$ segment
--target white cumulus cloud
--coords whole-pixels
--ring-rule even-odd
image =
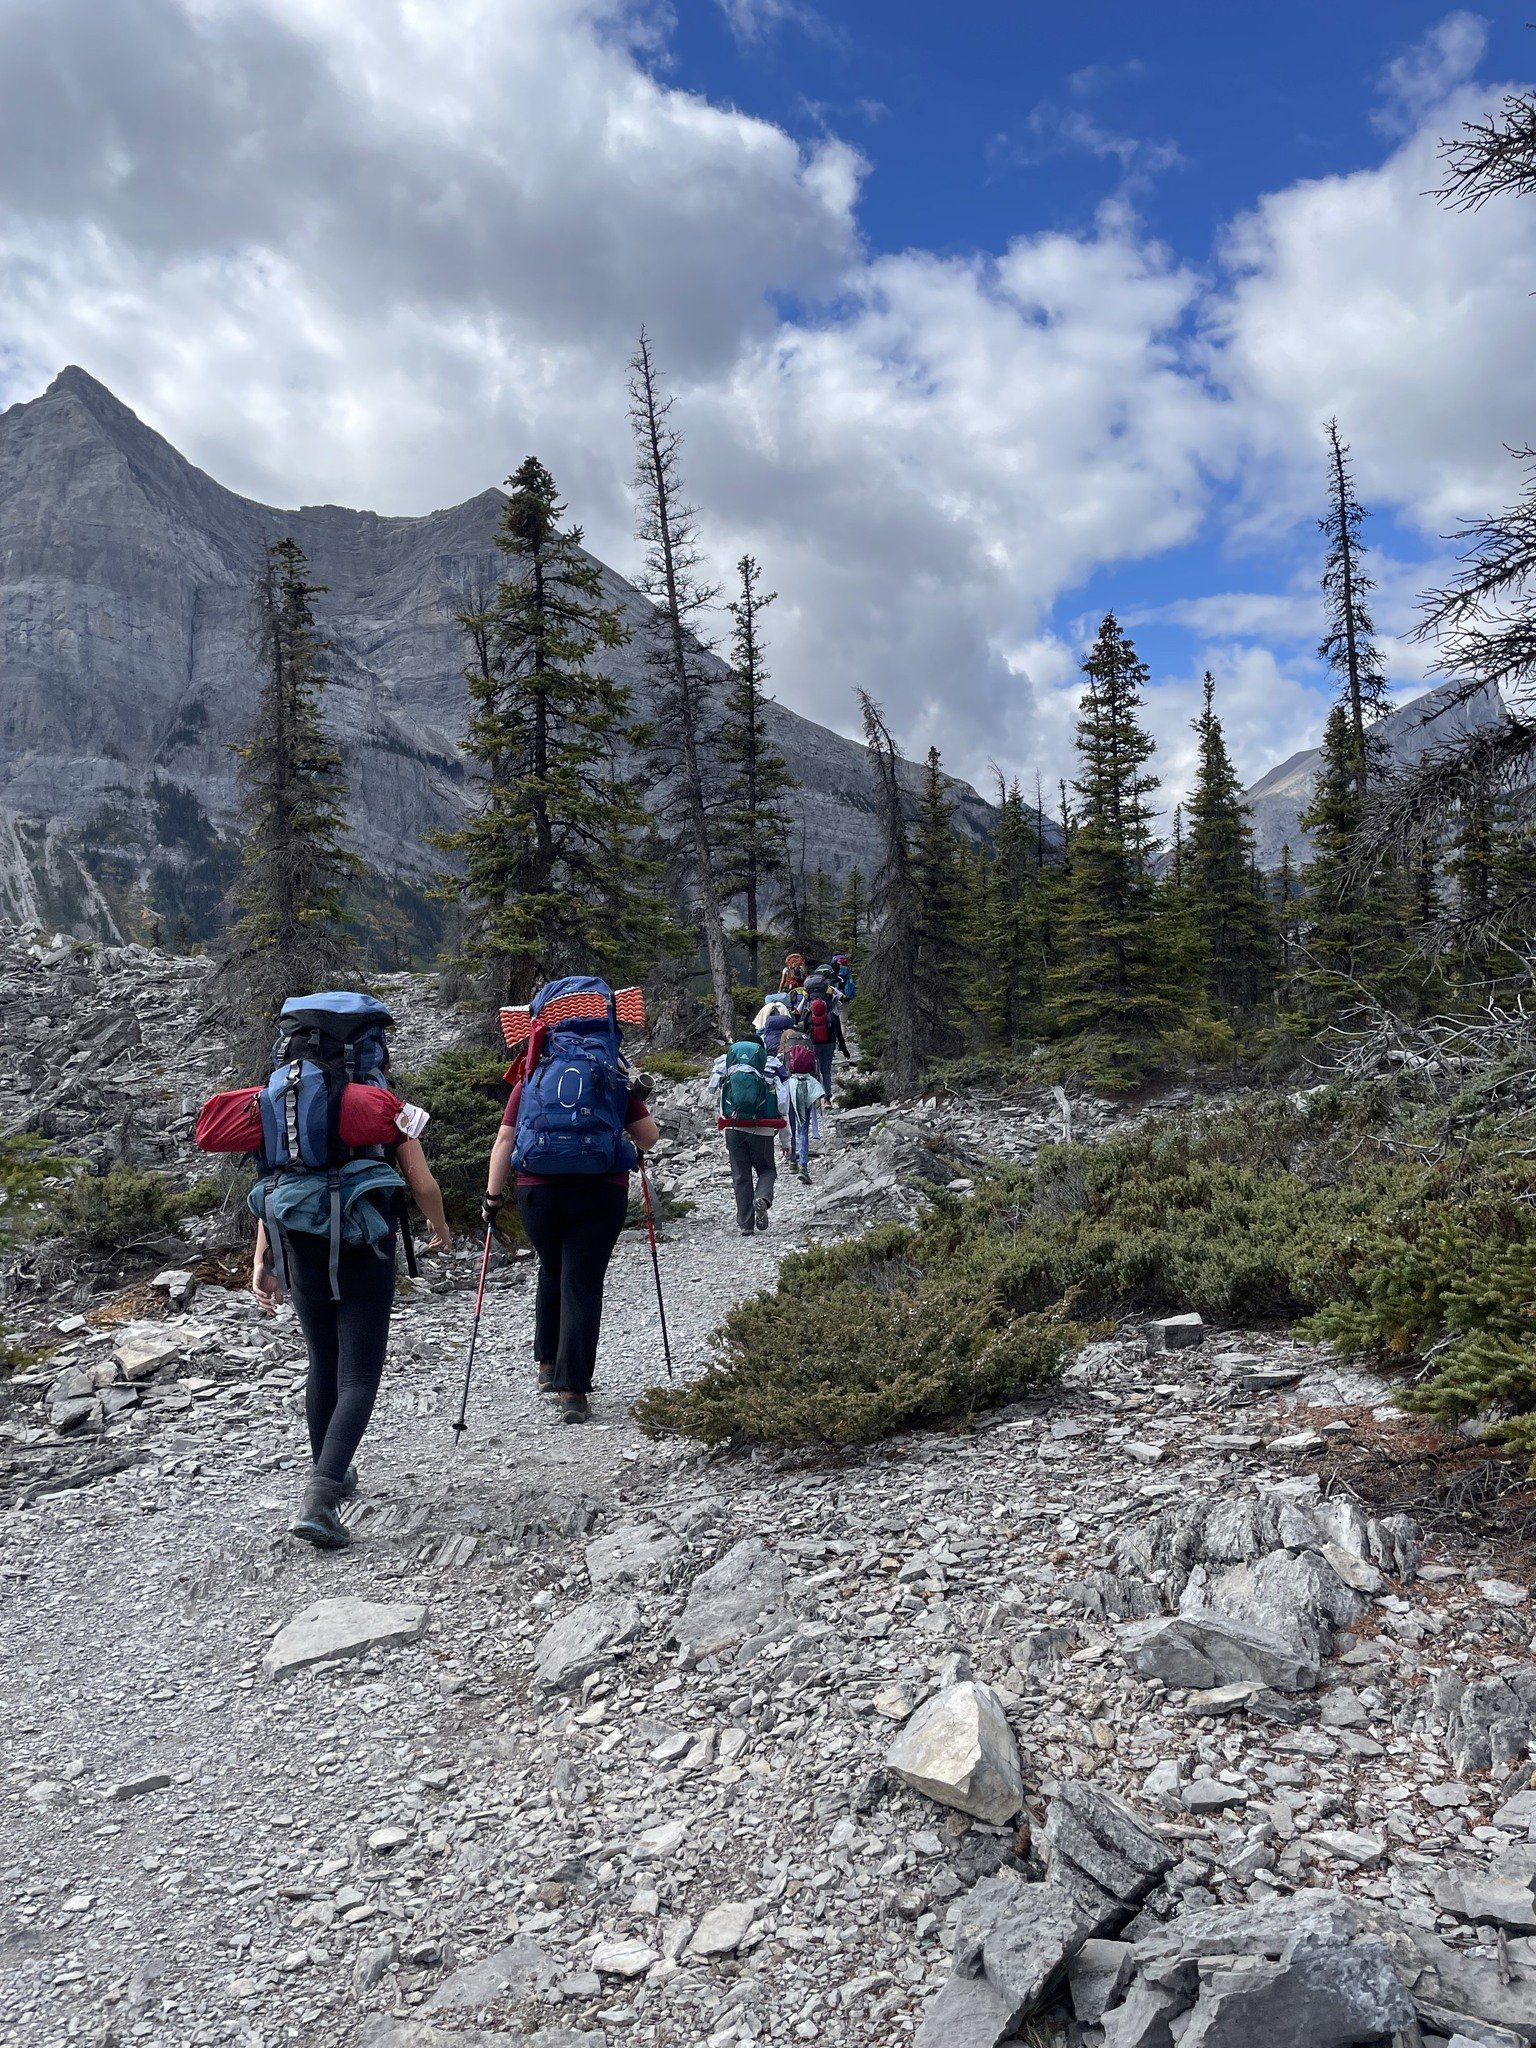
[[[1434,206],[1435,140],[1497,93],[1466,85],[1483,49],[1478,18],[1457,12],[1382,83],[1399,129],[1375,167],[1266,194],[1231,228],[1208,269],[1161,250],[1122,197],[1085,234],[1022,233],[995,252],[870,254],[859,238],[862,155],[832,133],[813,143],[676,85],[660,0],[90,0],[9,0],[0,29],[0,402],[33,395],[67,361],[80,361],[220,480],[275,503],[332,500],[414,512],[472,496],[535,450],[550,464],[593,546],[620,569],[633,567],[623,363],[644,320],[676,389],[690,487],[719,567],[750,548],[782,595],[772,617],[775,686],[796,708],[850,730],[855,684],[880,696],[909,750],[936,741],[957,770],[1068,773],[1081,651],[1055,613],[1090,576],[1208,535],[1256,547],[1317,512],[1320,421],[1339,415],[1367,499],[1430,535],[1508,493],[1507,442],[1530,437],[1536,414],[1536,206],[1505,201],[1467,219]],[[1250,562],[1232,591],[1191,590],[1154,613],[1197,635],[1201,659],[1152,695],[1172,788],[1206,652],[1223,671],[1224,706],[1246,771],[1316,734],[1303,587],[1248,595]],[[743,37],[812,16],[787,0],[720,0]],[[1401,633],[1412,604],[1383,560],[1384,628]]]

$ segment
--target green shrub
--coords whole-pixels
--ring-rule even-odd
[[[879,1072],[855,1070],[842,1072],[836,1079],[836,1101],[839,1108],[852,1109],[887,1103],[888,1099],[887,1084]]]
[[[636,1409],[643,1428],[717,1443],[856,1444],[913,1424],[963,1417],[1017,1387],[1046,1382],[1082,1332],[1067,1322],[1193,1309],[1216,1321],[1308,1317],[1303,1329],[1343,1350],[1421,1366],[1404,1404],[1447,1421],[1491,1410],[1502,1438],[1536,1452],[1536,1250],[1529,1221],[1536,1182],[1536,1116],[1498,1122],[1476,1101],[1425,1111],[1385,1084],[1292,1097],[1258,1093],[1228,1111],[1152,1119],[1099,1144],[1044,1147],[1032,1169],[1000,1169],[965,1203],[941,1197],[925,1220],[785,1260],[776,1290],[736,1308],[723,1326],[718,1361],[696,1383],[649,1392]]]
[[[442,1190],[449,1219],[462,1227],[477,1222],[486,1185],[487,1163],[509,1094],[503,1078],[507,1055],[477,1048],[452,1048],[395,1082],[396,1092],[425,1108],[432,1117],[423,1138],[424,1151]]]
[[[659,1227],[669,1221],[679,1220],[693,1213],[697,1205],[690,1199],[677,1196],[653,1178],[650,1183],[656,1223]],[[646,1223],[646,1208],[637,1175],[632,1180],[624,1228],[644,1228]]]
[[[679,1083],[702,1077],[709,1069],[711,1062],[706,1059],[667,1048],[640,1055],[639,1062],[645,1072],[656,1077]]]
[[[95,1252],[122,1252],[165,1236],[178,1234],[182,1219],[215,1206],[220,1196],[214,1181],[203,1180],[190,1189],[179,1189],[158,1173],[116,1165],[103,1175],[82,1174],[54,1193],[50,1204],[51,1219],[56,1230],[82,1249]]]
[[[8,1246],[36,1233],[47,1219],[50,1190],[47,1184],[50,1178],[72,1170],[74,1162],[56,1159],[46,1151],[44,1141],[32,1133],[0,1141],[0,1247]]]
[[[885,1227],[851,1244],[793,1255],[780,1268],[777,1290],[734,1308],[722,1329],[723,1360],[692,1384],[651,1389],[635,1407],[640,1426],[650,1435],[683,1433],[707,1443],[849,1446],[874,1441],[902,1428],[963,1418],[1017,1391],[1052,1381],[1082,1335],[1060,1316],[1017,1315],[987,1278],[984,1258],[969,1259],[947,1273],[933,1270],[920,1228]]]

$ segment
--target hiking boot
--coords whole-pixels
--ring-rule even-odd
[[[587,1395],[562,1392],[559,1397],[559,1407],[560,1419],[563,1424],[586,1424],[590,1419],[590,1405]]]
[[[537,1368],[537,1391],[541,1394],[551,1394],[556,1392],[555,1377],[556,1369],[553,1364],[538,1363]]]
[[[754,1218],[755,1228],[759,1231],[765,1231],[769,1226],[769,1206],[765,1199],[759,1198],[754,1204]]]
[[[290,1533],[322,1550],[338,1550],[350,1547],[352,1539],[340,1515],[338,1505],[345,1482],[329,1481],[317,1473],[310,1478],[297,1518],[289,1527]]]
[[[812,1179],[808,1168],[804,1168],[799,1171],[798,1178],[803,1185],[808,1186],[812,1185]]]
[[[756,1232],[756,1224],[754,1223],[739,1227],[739,1234],[750,1237],[755,1236]]]
[[[359,1487],[359,1476],[355,1464],[349,1464],[344,1475],[339,1496],[340,1500],[349,1500],[357,1494]]]

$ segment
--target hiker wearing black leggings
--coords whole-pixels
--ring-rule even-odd
[[[606,1271],[628,1213],[629,1173],[621,1171],[603,1175],[517,1173],[516,1203],[524,1231],[539,1261],[535,1313],[534,1352],[539,1392],[558,1394],[562,1422],[585,1423],[590,1417],[590,1395],[596,1367]],[[483,1215],[489,1228],[507,1195],[523,1082],[515,1083],[490,1158]],[[625,1113],[625,1134],[641,1154],[655,1146],[660,1134],[643,1094],[631,1091]]]
[[[383,1374],[395,1283],[395,1234],[393,1230],[377,1249],[366,1244],[344,1244],[337,1263],[337,1289],[332,1289],[330,1244],[326,1238],[296,1231],[283,1231],[288,1288],[310,1354],[305,1405],[313,1468],[294,1532],[321,1548],[345,1548],[351,1539],[337,1509],[358,1487],[353,1460],[370,1419]],[[407,1139],[394,1149],[394,1162],[431,1225],[430,1250],[445,1250],[451,1242],[440,1192],[417,1139]],[[251,1291],[264,1311],[273,1313],[282,1297],[263,1224],[259,1225],[251,1281]]]

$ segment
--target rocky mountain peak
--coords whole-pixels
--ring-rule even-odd
[[[503,495],[491,487],[459,506],[405,518],[327,504],[283,511],[242,498],[199,470],[86,370],[67,366],[40,397],[0,414],[0,913],[114,937],[135,898],[149,893],[170,931],[208,935],[235,861],[236,790],[230,746],[248,727],[257,683],[250,643],[250,592],[263,543],[291,533],[326,590],[321,623],[333,647],[327,713],[347,760],[355,850],[410,917],[426,913],[425,887],[437,865],[425,835],[462,817],[470,782],[459,748],[466,708],[460,611],[504,571],[494,543]],[[879,858],[864,749],[854,741],[776,706],[773,733],[799,785],[795,825],[807,867],[873,873]],[[616,652],[611,666],[644,713],[649,689],[638,643]],[[605,595],[640,629],[651,607],[625,579],[604,568]],[[961,820],[974,837],[990,829],[991,807],[962,786]]]

